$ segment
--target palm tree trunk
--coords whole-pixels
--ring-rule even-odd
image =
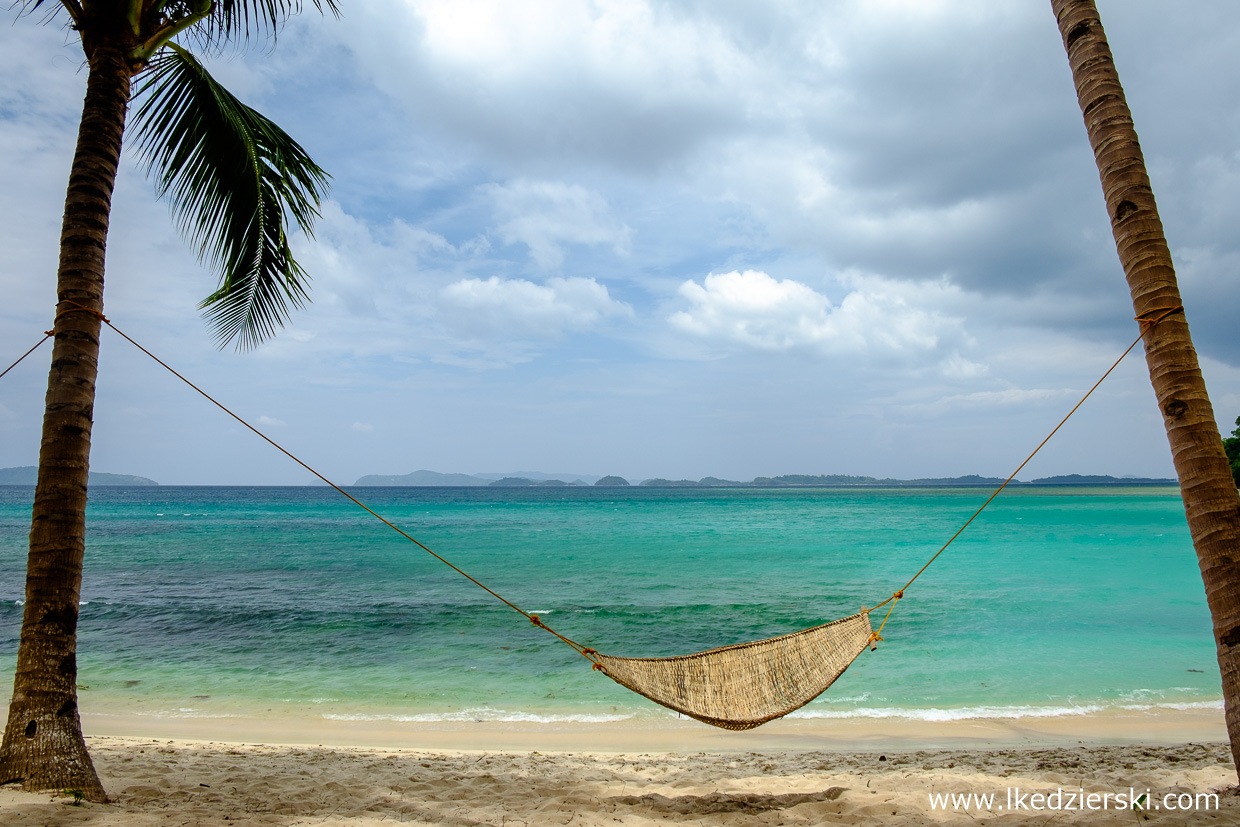
[[[105,249],[112,193],[118,168],[130,89],[130,65],[121,49],[101,47],[91,50],[85,104],[69,182],[63,221],[58,274],[58,303],[29,546],[25,605],[12,698],[0,753],[0,784],[20,780],[28,790],[79,790],[92,802],[107,799],[84,743],[77,704],[76,632],[85,543],[85,516],[91,429],[99,349],[100,317],[79,307],[102,311]]]
[[[1240,503],[1183,312],[1175,312],[1156,324],[1145,326],[1144,344],[1150,377],[1164,422],[1212,618],[1223,687],[1226,723],[1235,764],[1240,773]],[[1174,269],[1132,119],[1105,35],[1093,0],[1052,0],[1097,165],[1118,252],[1138,319],[1154,319],[1181,305]]]

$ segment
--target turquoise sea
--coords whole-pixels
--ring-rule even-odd
[[[592,672],[587,661],[327,488],[182,487],[92,488],[78,651],[82,706],[121,707],[142,715],[211,717],[246,709],[299,710],[330,718],[416,720],[595,720],[674,715]],[[991,493],[974,489],[677,489],[564,488],[365,488],[354,493],[409,533],[557,630],[604,653],[636,656],[674,655],[794,631],[874,605],[906,582]],[[893,614],[877,652],[866,652],[826,694],[795,715],[951,718],[1048,715],[1099,709],[1221,706],[1221,690],[1203,592],[1178,493],[1169,489],[1022,489],[1005,491],[908,592]],[[0,675],[11,675],[21,617],[31,487],[0,487]]]

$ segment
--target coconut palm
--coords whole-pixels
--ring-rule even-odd
[[[1150,377],[1163,418],[1212,617],[1224,695],[1226,721],[1235,764],[1240,771],[1240,503],[1189,332],[1168,247],[1123,89],[1093,0],[1052,0],[1100,177],[1120,261],[1127,279],[1137,319],[1143,320],[1145,350]]]
[[[292,256],[286,229],[290,219],[308,234],[328,177],[285,132],[224,90],[185,46],[215,49],[227,41],[272,36],[302,6],[298,0],[62,0],[48,19],[64,12],[81,41],[88,69],[84,106],[67,190],[57,278],[58,303],[29,547],[26,596],[12,700],[0,752],[0,783],[19,781],[30,790],[80,790],[89,800],[106,800],[82,737],[76,694],[76,632],[85,538],[86,492],[103,297],[105,249],[112,197],[135,82],[137,146],[161,195],[169,199],[175,219],[200,255],[220,271],[219,288],[200,304],[222,344],[250,347],[273,333],[306,298],[306,275]],[[313,0],[316,8],[336,13],[336,0]],[[34,13],[46,0],[28,0],[20,10]]]

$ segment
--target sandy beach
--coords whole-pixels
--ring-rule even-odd
[[[228,720],[148,722],[145,736],[100,733],[138,721],[86,719],[91,751],[113,803],[73,805],[72,796],[24,793],[11,786],[0,788],[0,823],[19,825],[134,825],[261,824],[636,825],[662,823],[703,825],[888,824],[1135,824],[1240,824],[1240,801],[1218,711],[1169,711],[1015,721],[977,720],[948,722],[784,720],[750,733],[726,733],[688,722],[669,721],[657,726],[484,724],[367,728],[352,722],[273,722]],[[1144,794],[1148,812],[1136,813],[1129,803]]]

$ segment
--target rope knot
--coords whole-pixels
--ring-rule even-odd
[[[597,650],[590,648],[582,648],[582,654],[588,657],[591,657],[599,654]]]
[[[1154,308],[1135,317],[1135,319],[1139,324],[1143,333],[1151,329],[1160,322],[1174,313],[1185,310],[1181,304],[1171,307]]]
[[[893,598],[896,600],[902,599],[904,594],[903,590],[899,590],[893,594]]]
[[[602,665],[598,663],[594,663],[592,667],[592,671],[603,671],[603,669]]]
[[[102,322],[110,325],[110,320],[100,311],[77,303],[66,299],[64,303],[73,305],[57,313],[55,318],[58,319],[62,316],[74,312],[86,312],[96,317]]]
[[[530,614],[529,618],[532,624],[542,628],[546,628],[538,614]]]

